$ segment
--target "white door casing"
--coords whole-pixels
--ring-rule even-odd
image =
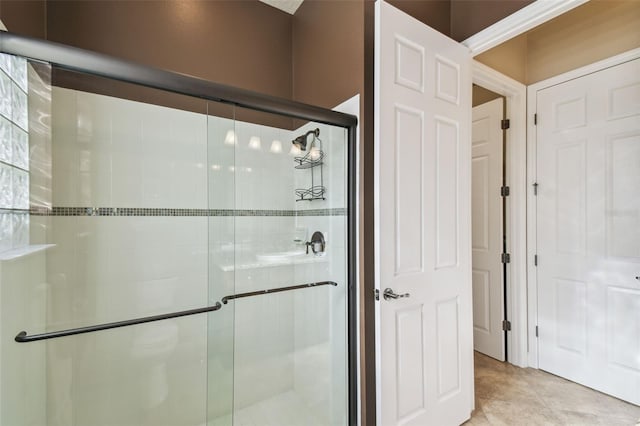
[[[505,361],[505,342],[502,324],[504,317],[504,306],[503,265],[500,260],[503,249],[503,201],[500,191],[503,184],[503,131],[501,127],[501,121],[503,117],[503,99],[499,98],[473,108],[472,113],[472,258],[474,349],[501,361]]]
[[[503,96],[506,100],[505,115],[509,120],[509,128],[504,131],[509,148],[504,152],[505,168],[505,185],[510,186],[510,194],[505,199],[505,218],[506,246],[510,254],[510,261],[506,266],[506,311],[511,325],[505,349],[510,363],[522,367],[532,366],[537,368],[537,358],[532,359],[538,350],[529,350],[528,327],[534,331],[530,335],[535,336],[535,322],[528,321],[529,308],[527,303],[535,303],[535,298],[528,298],[529,287],[527,277],[527,196],[530,192],[527,183],[528,162],[532,159],[527,157],[527,119],[526,106],[527,88],[522,84],[472,59],[472,82]]]
[[[473,359],[471,293],[471,134],[471,92],[470,55],[466,48],[382,1],[376,3],[376,138],[376,287],[381,293],[377,305],[377,422],[382,425],[457,425],[469,418],[473,405]],[[381,295],[387,287],[399,294],[410,293],[409,297],[388,301]]]
[[[640,223],[640,58],[632,61],[541,90],[537,92],[537,223],[538,355],[540,368],[636,404],[640,404],[640,278]]]

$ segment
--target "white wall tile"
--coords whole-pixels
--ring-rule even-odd
[[[36,426],[46,424],[46,367],[45,346],[41,344],[20,345],[16,344],[2,344],[0,348],[0,370],[2,389],[0,396],[0,423],[4,425],[18,425]],[[31,334],[41,332],[45,329],[46,295],[46,288],[44,284],[45,258],[44,251],[9,261],[0,262],[0,335],[4,342],[11,342],[18,331],[25,330]]]
[[[49,257],[49,278],[52,288],[52,301],[56,306],[51,311],[53,328],[91,324],[202,306],[207,302],[207,217],[55,217],[53,240],[57,245]],[[183,424],[202,422],[206,413],[206,317],[202,316],[88,335],[76,339],[73,346],[54,345],[49,353],[49,368],[53,370],[71,368],[72,392],[65,396],[55,390],[66,388],[67,376],[54,375],[50,377],[49,389],[58,425],[73,417],[76,424]],[[180,409],[184,397],[192,400],[189,404],[196,412]],[[65,413],[61,406],[66,400],[71,414]]]

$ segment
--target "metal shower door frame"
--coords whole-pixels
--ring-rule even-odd
[[[348,325],[347,329],[348,339],[347,346],[348,368],[348,421],[350,425],[358,425],[358,409],[357,394],[359,373],[357,356],[358,352],[357,327],[358,317],[357,284],[357,211],[356,136],[358,120],[355,116],[338,112],[323,108],[217,83],[189,75],[172,72],[118,59],[110,56],[40,39],[19,35],[9,32],[0,31],[0,52],[23,57],[30,60],[44,62],[66,70],[80,72],[147,87],[268,113],[342,127],[347,130],[348,179],[347,190],[347,308]]]

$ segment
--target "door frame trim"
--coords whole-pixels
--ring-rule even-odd
[[[537,92],[544,89],[597,72],[640,58],[640,47],[558,75],[531,85],[527,87],[527,110],[529,115],[527,123],[527,164],[526,169],[527,175],[526,196],[527,208],[527,241],[528,323],[528,345],[529,349],[528,356],[528,367],[539,368],[539,348],[535,330],[538,320],[537,285],[537,270],[533,263],[534,256],[537,250],[537,199],[533,193],[533,184],[537,181],[536,168],[537,160],[536,156],[537,150],[537,128],[534,122],[534,115],[537,110]]]
[[[587,2],[589,0],[537,0],[461,42],[470,49],[472,56],[475,56],[488,50],[498,45],[556,17],[570,10]]]
[[[526,86],[519,82],[477,61],[472,59],[472,82],[505,97],[506,101],[505,115],[510,121],[510,128],[506,130],[507,152],[504,158],[506,165],[506,183],[511,189],[509,197],[506,197],[506,209],[507,249],[511,255],[511,262],[507,264],[506,283],[506,297],[507,307],[506,318],[512,325],[508,335],[506,351],[507,351],[509,363],[522,367],[527,366],[527,327],[526,218]]]

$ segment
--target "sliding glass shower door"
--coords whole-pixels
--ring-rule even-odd
[[[210,117],[210,199],[213,242],[211,272],[214,283],[234,282],[235,296],[223,306],[234,306],[233,357],[233,425],[335,425],[347,423],[348,393],[347,367],[346,160],[346,129],[310,122],[300,122],[284,117],[236,108],[234,125]],[[224,250],[232,245],[234,249],[233,260]],[[227,191],[234,181],[232,199]],[[229,206],[236,206],[233,212],[228,211]]]
[[[298,120],[119,81],[3,54],[0,58],[0,131],[2,147],[0,154],[0,368],[0,425],[96,426],[119,425],[345,425],[349,417],[349,330],[356,330],[349,322],[348,167],[347,132],[344,127]]]

